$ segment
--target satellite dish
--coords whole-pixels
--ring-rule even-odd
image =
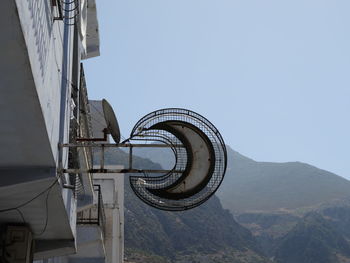
[[[227,156],[225,144],[218,130],[204,117],[192,111],[181,109],[163,109],[151,113],[142,118],[135,126],[131,133],[131,140],[156,141],[169,145],[173,151],[175,156],[175,165],[167,174],[160,176],[130,176],[129,178],[132,189],[139,198],[146,203],[152,206],[163,210],[178,211],[185,210],[196,207],[204,202],[213,195],[221,183],[225,174],[227,162]]]
[[[121,138],[119,126],[114,112],[113,109],[109,103],[104,99],[102,99],[102,105],[104,116],[106,123],[107,127],[107,131],[112,137],[116,144],[118,144],[120,141],[120,136]]]

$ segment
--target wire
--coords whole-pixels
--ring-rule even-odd
[[[16,208],[16,210],[20,215],[22,219],[23,223],[25,223],[26,222],[24,218],[24,216],[20,209],[18,208]]]
[[[120,143],[123,144],[129,141],[130,143],[131,137],[128,137],[130,138],[125,139]],[[131,143],[130,144],[131,146]]]
[[[52,184],[47,188],[41,192],[40,193],[29,200],[15,207],[4,209],[0,210],[0,213],[14,210],[18,210],[20,208],[25,206],[33,201],[42,195],[46,192],[50,190],[58,181],[57,179],[56,179],[53,184]]]
[[[103,123],[99,120],[100,119],[94,118],[92,115],[90,116],[92,120],[96,121],[98,123],[103,127],[104,127],[107,125]]]
[[[148,173],[147,173],[143,170],[138,170],[141,171],[146,178],[150,177],[149,176]]]
[[[129,139],[130,138],[126,139],[121,133],[120,136],[121,134],[121,139],[124,141],[128,141]]]
[[[47,228],[49,219],[49,211],[48,200],[50,192],[52,188],[49,188],[49,191],[48,189],[45,202],[46,204],[46,216],[44,228],[42,230],[39,234],[33,234],[38,237],[39,236],[43,235],[45,232]]]
[[[26,222],[23,214],[20,208],[25,206],[27,205],[42,195],[46,192],[47,192],[45,203],[46,203],[46,216],[44,228],[42,230],[39,234],[36,234],[34,233],[35,236],[40,236],[45,233],[46,230],[48,225],[49,211],[48,200],[50,192],[53,187],[58,181],[57,179],[56,179],[53,184],[52,184],[47,188],[43,191],[29,200],[20,205],[19,205],[16,207],[4,209],[0,210],[0,214],[2,212],[14,211],[14,210],[18,212],[22,219],[23,223],[25,223]]]
[[[102,113],[93,103],[89,103],[89,105],[91,105],[94,109],[95,107],[95,110],[99,113],[101,117],[103,117],[104,120],[105,118],[104,114],[102,114]]]

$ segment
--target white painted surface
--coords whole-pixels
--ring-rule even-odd
[[[58,147],[60,126],[62,65],[67,65],[67,72],[71,72],[71,59],[66,63],[63,59],[63,22],[53,22],[51,15],[51,0],[40,0],[36,1],[26,0],[5,0],[0,2],[0,23],[2,31],[2,40],[0,44],[0,92],[0,173],[2,177],[0,184],[0,209],[15,207],[26,202],[39,194],[48,187],[49,183],[55,181],[57,176],[56,169],[58,161]],[[24,222],[29,224],[34,233],[34,238],[38,241],[36,257],[59,255],[75,252],[74,240],[75,224],[75,201],[72,197],[70,190],[62,190],[61,185],[56,185],[51,189],[21,208],[23,219],[18,212],[0,213],[0,222]],[[69,110],[65,114],[63,138],[67,139],[69,130]],[[70,97],[69,73],[66,78],[67,93],[64,99],[69,103]],[[67,57],[72,57],[72,33],[70,31]],[[67,155],[64,155],[63,162],[67,162]]]
[[[98,24],[97,13],[96,4],[95,0],[86,0],[87,2],[87,9],[86,30],[86,34],[84,38],[85,42],[85,47],[86,49],[84,53],[82,53],[82,59],[85,59],[95,57],[100,55],[100,48],[99,33]]]
[[[55,164],[49,139],[46,130],[44,117],[35,87],[34,80],[29,60],[27,47],[22,32],[15,2],[10,0],[5,0],[0,2],[0,8],[1,12],[0,21],[2,36],[2,40],[0,43],[0,54],[2,59],[0,61],[0,88],[1,90],[0,103],[0,167],[23,166],[47,166],[54,167]]]
[[[70,73],[72,64],[69,58],[66,63],[68,75],[62,76],[63,70],[63,57],[64,25],[62,21],[54,21],[51,12],[51,0],[45,0],[36,1],[26,0],[17,0],[16,3],[27,50],[35,86],[45,123],[47,135],[50,142],[52,154],[57,163],[60,121],[60,114],[61,110],[69,111],[70,99],[70,91],[71,87],[70,83],[71,79]],[[66,83],[67,88],[66,101],[66,109],[60,109],[61,95],[61,86],[62,78]],[[72,29],[69,33],[68,56],[71,56],[73,40]],[[69,127],[69,114],[66,114],[65,123],[65,138],[67,138]]]
[[[106,216],[106,233],[105,237],[106,257],[106,263],[122,263],[124,255],[124,174],[95,174],[94,179],[95,184],[101,185],[103,200],[104,200]],[[122,166],[106,166],[106,169],[122,169]]]
[[[51,0],[2,0],[0,4],[0,23],[2,31],[2,40],[0,44],[0,111],[0,174],[2,178],[0,182],[0,209],[15,207],[29,200],[48,187],[48,183],[56,180],[59,155],[58,142],[68,142],[71,103],[70,99],[73,61],[73,27],[67,27],[68,43],[64,45],[64,34],[65,30],[63,21],[53,21]],[[19,212],[0,213],[0,222],[27,222],[36,234],[35,238],[38,242],[36,258],[58,256],[75,252],[76,212],[76,201],[72,196],[71,190],[64,189],[57,184],[46,194],[41,195],[32,202],[22,207],[23,219]],[[62,161],[63,167],[67,165],[68,158],[67,151],[64,151]],[[62,88],[66,89],[66,93],[62,93]],[[62,122],[61,118],[62,111],[64,116]],[[65,102],[62,109],[61,101]],[[60,139],[60,129],[63,133]]]

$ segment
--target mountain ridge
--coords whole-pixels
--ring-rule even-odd
[[[284,263],[343,263],[350,262],[350,247],[347,241],[350,237],[350,232],[347,228],[350,221],[350,182],[346,179],[329,172],[308,164],[300,162],[257,162],[227,147],[228,151],[228,162],[227,173],[220,188],[216,193],[222,203],[223,207],[230,210],[234,214],[237,221],[252,232],[254,239],[246,238],[245,240],[255,240],[256,245],[241,243],[242,246],[234,248],[232,253],[222,250],[224,246],[214,248],[209,256],[205,254],[206,249],[194,248],[191,252],[183,250],[171,259],[177,263],[208,262],[260,262],[269,262],[265,257],[257,256],[264,254],[271,258],[273,262]],[[150,151],[145,154],[141,152],[141,156],[145,155],[164,165],[172,165],[168,154],[154,154]],[[249,251],[251,248],[253,253],[253,259],[247,252],[243,252],[243,257],[237,258],[237,252]],[[173,231],[178,232],[171,218],[170,222],[162,220],[165,226],[173,225]],[[225,253],[230,256],[224,259],[220,257],[221,253]],[[183,223],[183,219],[175,219],[176,223]],[[208,203],[212,201],[217,202],[215,195]],[[213,220],[209,225],[215,224],[217,220]],[[233,240],[241,240],[236,235]],[[297,244],[303,243],[302,248]],[[250,261],[244,261],[249,257]],[[166,159],[165,163],[161,159]]]
[[[341,199],[350,196],[350,181],[344,178],[311,165],[300,162],[286,162],[282,163],[266,162],[257,162],[240,154],[228,147],[228,163],[227,174],[222,185],[217,193],[224,207],[231,210],[235,214],[250,211],[263,211],[292,210],[298,208],[317,205],[335,199]]]
[[[343,199],[350,196],[350,181],[342,177],[335,174],[303,162],[296,161],[290,162],[259,162],[243,155],[226,145],[228,155],[228,163],[225,177],[221,185],[216,194],[219,197],[224,208],[228,209],[234,214],[257,211],[286,211],[315,206],[332,200]],[[163,151],[147,149],[139,149],[135,154],[144,158],[150,158],[153,162],[161,164],[163,167],[170,168],[173,161],[172,153],[169,151]]]

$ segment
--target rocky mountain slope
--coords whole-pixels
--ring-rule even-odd
[[[202,206],[186,212],[165,212],[150,207],[140,202],[137,198],[130,190],[126,190],[125,203],[125,243],[127,248],[129,258],[134,257],[132,251],[142,250],[150,254],[156,255],[175,262],[202,262],[206,261],[210,262],[215,258],[221,262],[231,262],[241,257],[241,260],[234,262],[267,262],[258,254],[260,253],[256,242],[250,232],[235,222],[231,214],[226,210],[222,209],[219,199],[215,196]],[[246,261],[248,256],[253,259]]]
[[[275,261],[279,263],[294,263],[298,262],[303,263],[303,262],[314,263],[336,263],[345,261],[348,262],[350,254],[350,245],[343,235],[333,227],[329,221],[319,214],[313,212],[306,215],[297,223],[295,227],[284,236],[280,241],[280,243],[277,247],[275,253]]]
[[[334,263],[341,263],[350,262],[349,246],[350,232],[350,181],[331,173],[301,162],[279,163],[257,162],[238,153],[228,147],[228,169],[223,183],[217,193],[224,207],[230,209],[234,214],[237,221],[251,231],[265,254],[274,262],[285,263],[311,263],[315,262]],[[165,158],[166,154],[140,152],[142,156],[151,156],[154,160],[170,167],[171,163],[169,158]]]
[[[218,198],[214,195],[211,199],[201,206],[191,210],[183,212],[166,212],[152,208],[140,201],[134,194],[130,188],[127,178],[125,178],[125,246],[127,262],[160,262],[192,263],[196,262],[207,263],[216,262],[258,263],[270,262],[267,258],[263,256],[255,239],[249,231],[237,223],[229,211],[223,209]],[[106,163],[117,162],[126,165],[128,158],[124,152],[111,148],[106,156]],[[153,162],[145,158],[135,157],[133,163],[135,168],[154,169],[159,169],[160,165]]]

